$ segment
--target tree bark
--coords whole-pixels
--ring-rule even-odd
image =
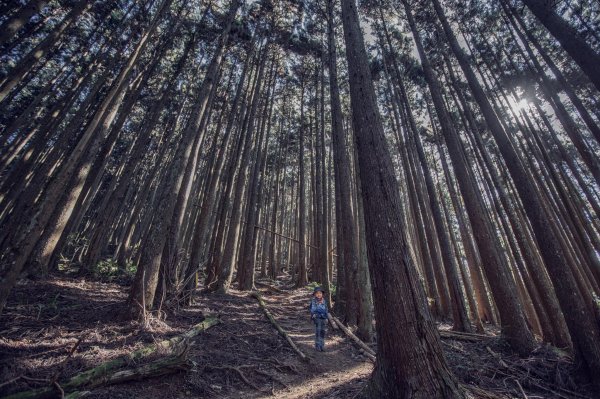
[[[456,176],[461,189],[470,220],[486,273],[501,315],[502,330],[512,347],[522,355],[527,355],[535,348],[535,341],[527,326],[521,305],[518,301],[516,285],[508,273],[508,268],[503,259],[498,252],[499,244],[492,229],[492,223],[483,202],[479,189],[475,186],[473,173],[467,164],[457,132],[445,106],[439,82],[433,71],[428,57],[423,48],[421,36],[415,24],[410,5],[407,0],[402,0],[421,60],[426,80],[429,86],[431,95],[446,143],[456,172]]]
[[[168,171],[165,181],[170,182],[171,190],[164,190],[155,208],[159,213],[154,213],[154,222],[151,230],[145,240],[143,249],[133,285],[130,294],[128,307],[131,317],[137,318],[144,314],[145,310],[152,307],[157,286],[162,255],[170,223],[174,213],[178,193],[183,183],[183,174],[181,170],[190,158],[192,150],[192,144],[200,126],[213,85],[217,84],[216,79],[219,74],[222,59],[234,19],[240,4],[238,0],[232,0],[223,30],[199,91],[198,96],[191,114],[193,118],[188,123],[182,133],[181,141]]]
[[[600,65],[600,54],[594,51],[584,38],[566,21],[562,18],[553,10],[554,2],[550,0],[523,0],[523,2],[556,39],[558,40],[563,48],[573,59],[577,63],[593,84],[600,91],[600,72],[597,67]]]
[[[328,48],[329,84],[330,91],[333,159],[336,188],[336,208],[340,207],[336,219],[336,229],[338,237],[338,252],[341,256],[338,260],[338,280],[337,295],[340,300],[339,306],[336,301],[336,312],[345,317],[351,313],[356,313],[356,305],[350,292],[352,288],[347,283],[358,268],[358,248],[355,219],[352,209],[351,172],[352,165],[347,152],[345,136],[342,121],[342,113],[337,73],[337,57],[335,43],[333,0],[327,0]],[[343,279],[345,284],[339,284]],[[341,266],[343,273],[339,272]],[[344,307],[340,308],[343,302]]]
[[[549,274],[552,280],[572,338],[577,361],[587,370],[594,379],[596,383],[600,384],[600,376],[594,376],[593,370],[600,370],[600,325],[594,312],[586,306],[584,299],[578,291],[576,282],[573,276],[565,266],[567,262],[561,244],[548,224],[556,224],[552,216],[546,210],[539,198],[539,194],[530,181],[531,177],[524,168],[518,155],[487,98],[468,61],[466,55],[459,45],[443,12],[439,0],[433,0],[434,6],[450,45],[459,62],[468,82],[470,88],[481,110],[487,125],[495,139],[506,164],[532,227]],[[539,3],[530,0],[526,0],[528,4]]]
[[[368,388],[370,397],[387,398],[458,398],[465,397],[445,362],[435,323],[429,313],[423,288],[417,277],[416,270],[408,254],[405,235],[401,225],[399,192],[379,113],[365,47],[354,0],[342,0],[342,16],[350,80],[350,89],[354,128],[362,187],[369,264],[374,293],[377,328],[378,355],[375,369]],[[403,337],[402,343],[397,339]]]

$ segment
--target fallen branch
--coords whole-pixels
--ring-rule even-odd
[[[270,284],[259,281],[255,281],[255,284],[266,288],[270,291],[281,294],[285,294],[287,292],[283,290]]]
[[[310,358],[303,353],[297,346],[293,341],[286,331],[279,325],[271,313],[266,306],[261,296],[258,292],[252,292],[251,296],[257,299],[261,308],[271,323],[277,330],[286,340],[295,352],[299,355],[302,360],[306,362],[310,362]]]
[[[471,333],[454,331],[444,330],[439,330],[440,335],[442,338],[446,338],[471,342],[479,342],[486,339],[494,339],[495,337],[487,335]]]
[[[330,313],[327,314],[329,325],[331,326],[332,330],[336,330],[338,328]]]
[[[93,368],[76,375],[72,377],[59,386],[66,392],[71,392],[90,385],[97,386],[94,382],[100,380],[110,375],[114,371],[128,365],[139,361],[151,355],[160,351],[169,351],[173,352],[180,348],[192,338],[196,336],[201,332],[219,323],[220,321],[217,316],[208,316],[202,322],[197,324],[185,333],[164,341],[144,347],[126,355],[103,363]],[[3,398],[6,399],[36,399],[51,398],[56,396],[56,387],[52,386],[13,394]]]
[[[496,353],[488,346],[486,346],[486,350],[496,359],[497,359],[501,366],[507,368],[509,367],[505,361],[504,363],[504,361],[500,355]]]
[[[64,393],[61,388],[57,381],[60,377],[64,369],[64,367],[68,361],[73,355],[76,351],[85,337],[85,335],[78,339],[69,352],[63,361],[56,367],[57,371],[51,380],[53,385],[61,392],[61,397],[64,397]]]
[[[374,351],[367,345],[363,342],[344,325],[336,317],[332,316],[330,317],[340,329],[349,337],[364,351],[364,355],[374,362],[376,359],[376,355]]]
[[[235,371],[243,382],[245,382],[247,385],[260,392],[266,393],[269,391],[266,391],[257,386],[247,379],[247,378],[241,370],[242,367],[249,367],[247,366],[241,366],[237,367],[231,366],[205,366],[205,368],[213,370],[228,370]]]

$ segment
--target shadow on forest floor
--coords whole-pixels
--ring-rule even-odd
[[[228,295],[198,295],[194,305],[183,310],[170,312],[165,322],[155,322],[148,329],[136,322],[120,322],[116,316],[123,308],[128,288],[115,284],[54,276],[45,281],[30,281],[19,283],[10,297],[5,312],[0,318],[0,384],[25,375],[10,384],[0,385],[0,392],[4,394],[47,385],[59,373],[59,381],[107,360],[113,359],[146,345],[182,333],[201,320],[205,314],[220,314],[222,323],[201,333],[197,338],[188,355],[195,365],[191,370],[157,378],[93,389],[88,398],[182,398],[187,397],[210,398],[355,398],[367,382],[373,366],[346,337],[337,332],[329,332],[325,353],[316,352],[313,348],[313,326],[306,311],[311,292],[306,289],[282,290],[284,281],[268,283],[279,287],[274,291],[264,284],[259,285],[266,303],[273,315],[312,362],[304,363],[266,319],[254,298],[234,290]],[[571,364],[556,352],[542,346],[530,358],[521,359],[511,353],[490,327],[488,337],[475,339],[442,338],[442,344],[450,366],[465,385],[476,386],[505,397],[571,398],[591,398],[591,394],[572,382]],[[67,355],[76,345],[76,351],[71,357]],[[449,329],[450,325],[442,324],[439,329]]]

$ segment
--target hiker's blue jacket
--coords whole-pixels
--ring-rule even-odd
[[[327,315],[328,313],[326,300],[323,298],[320,302],[315,299],[317,298],[313,298],[311,299],[310,308],[310,313],[312,318],[313,314],[316,318],[327,319]]]

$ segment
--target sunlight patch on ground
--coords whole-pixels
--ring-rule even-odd
[[[288,389],[277,391],[274,396],[278,398],[292,399],[309,398],[314,395],[321,394],[325,392],[331,392],[338,386],[356,383],[370,374],[373,366],[368,363],[363,363],[343,370],[332,372],[323,372],[312,378],[304,380],[301,385],[292,386]],[[267,395],[259,397],[264,398],[272,398],[273,396]],[[322,356],[327,356],[326,353]]]

